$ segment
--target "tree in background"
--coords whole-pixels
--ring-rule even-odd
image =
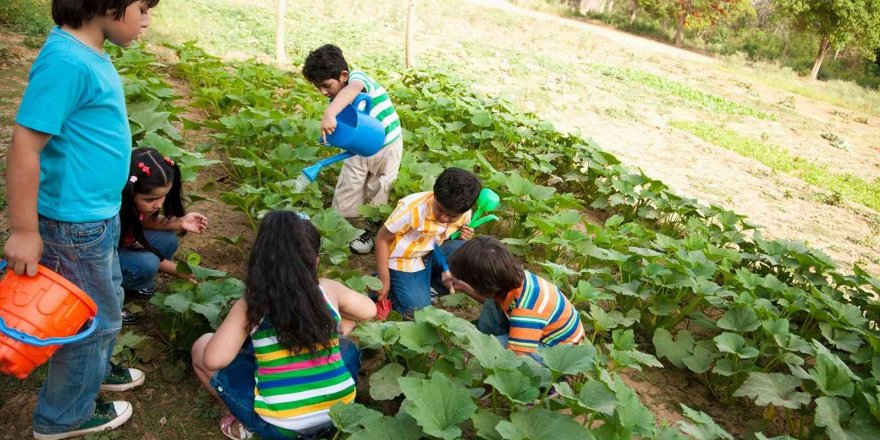
[[[826,56],[831,48],[840,49],[846,46],[848,50],[871,57],[880,43],[880,0],[776,0],[779,12],[788,15],[799,30],[814,33],[820,38],[820,43],[810,75],[810,79],[817,79],[819,71]]]
[[[684,30],[705,27],[714,26],[721,20],[727,17],[734,11],[744,7],[749,7],[749,0],[675,0],[671,2],[665,2],[653,0],[645,0],[650,3],[670,3],[671,12],[676,20],[676,31],[673,43],[676,46],[680,46],[682,41]],[[640,2],[644,0],[636,0]]]

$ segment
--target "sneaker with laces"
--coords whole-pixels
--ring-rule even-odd
[[[439,301],[440,296],[441,296],[439,291],[436,288],[432,287],[430,289],[430,300],[432,305],[436,305]]]
[[[156,294],[155,288],[149,287],[150,288],[136,289],[125,289],[125,296],[128,298],[132,297],[136,298],[145,299],[150,299]]]
[[[135,368],[125,368],[111,362],[110,369],[99,389],[103,391],[120,392],[129,390],[137,387],[141,385],[145,382],[145,375],[143,371]]]
[[[356,254],[363,255],[369,254],[373,250],[376,234],[372,230],[368,229],[361,234],[361,236],[354,240],[350,244],[350,248],[352,252]]]
[[[123,325],[131,325],[137,323],[139,319],[138,315],[127,310],[123,309],[121,313],[121,319]]]
[[[118,401],[106,402],[98,400],[92,417],[81,426],[71,431],[60,433],[44,434],[33,431],[33,438],[39,440],[58,440],[81,436],[113,430],[125,423],[131,416],[133,411],[131,403],[124,401]]]

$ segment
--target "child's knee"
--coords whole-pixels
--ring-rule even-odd
[[[203,363],[204,352],[208,343],[211,339],[215,333],[207,333],[204,334],[196,340],[191,348],[191,355],[192,361],[194,368],[205,370]]]

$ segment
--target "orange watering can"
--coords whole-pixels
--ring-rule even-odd
[[[24,379],[37,367],[46,362],[62,344],[77,342],[91,335],[96,330],[98,307],[91,298],[74,284],[40,264],[37,275],[33,277],[8,272],[0,282],[0,372]],[[88,320],[92,321],[85,331],[78,332]],[[7,263],[4,259],[0,264],[0,270],[5,270]]]

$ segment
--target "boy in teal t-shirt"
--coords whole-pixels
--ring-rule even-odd
[[[326,97],[331,101],[322,118],[321,125],[323,137],[332,133],[336,130],[336,116],[363,91],[370,96],[372,103],[370,114],[381,122],[385,130],[383,149],[371,157],[355,156],[345,160],[335,188],[332,206],[346,218],[353,219],[359,216],[358,207],[364,204],[382,204],[388,202],[392,184],[397,177],[402,155],[403,141],[400,121],[386,90],[366,73],[356,70],[351,71],[340,49],[336,46],[327,44],[309,53],[303,67],[303,75]],[[360,254],[366,254],[372,251],[376,234],[380,225],[367,223],[365,232],[351,243],[351,251]]]
[[[36,275],[38,262],[61,275],[85,291],[97,305],[96,330],[84,340],[61,346],[51,359],[34,414],[33,437],[40,440],[56,440],[109,430],[124,424],[132,414],[132,405],[124,401],[105,402],[98,399],[98,391],[125,391],[145,382],[141,370],[120,368],[108,363],[121,325],[121,273],[117,254],[121,190],[126,182],[131,151],[131,140],[122,81],[103,47],[106,41],[126,47],[150,24],[150,10],[160,0],[120,0],[86,1],[52,0],[52,16],[58,27],[52,29],[30,72],[18,113],[7,158],[7,192],[11,232],[3,251],[11,269],[18,274]]]

